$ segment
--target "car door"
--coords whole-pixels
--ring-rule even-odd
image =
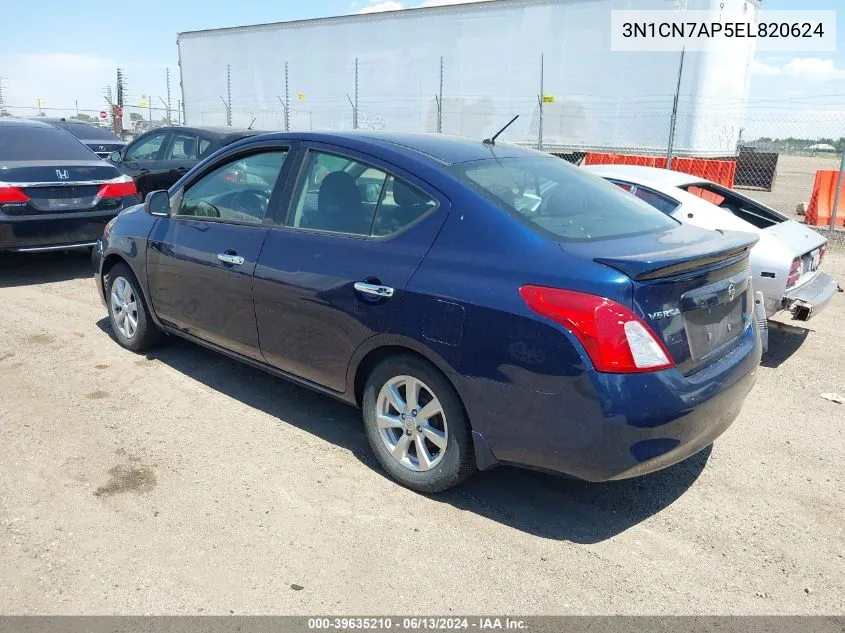
[[[157,185],[161,161],[168,144],[170,132],[166,131],[160,131],[143,135],[128,145],[123,154],[120,166],[122,171],[133,178],[142,198],[151,191],[162,188]]]
[[[173,131],[170,135],[162,158],[155,175],[151,179],[155,184],[156,189],[168,189],[199,162],[200,150],[200,140],[197,134],[180,131]]]
[[[265,142],[258,146],[240,148],[215,160],[171,196],[172,216],[158,221],[150,235],[148,253],[148,280],[153,308],[163,322],[186,333],[221,347],[252,358],[260,359],[252,292],[252,275],[275,214],[286,172],[289,143]]]
[[[344,391],[348,364],[356,348],[371,336],[389,330],[391,319],[403,298],[403,290],[433,242],[449,210],[448,200],[426,183],[392,165],[336,147],[309,143],[301,158],[296,182],[292,182],[288,213],[269,234],[255,272],[254,288],[256,317],[262,352],[267,362],[279,369],[337,391]]]

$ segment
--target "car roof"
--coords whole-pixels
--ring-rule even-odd
[[[697,176],[661,168],[630,165],[592,165],[584,167],[590,172],[606,178],[616,178],[640,184],[656,184],[665,186],[680,187],[704,181],[705,180]]]
[[[486,145],[479,139],[462,137],[436,133],[390,133],[355,131],[340,131],[336,132],[269,133],[269,137],[281,139],[293,139],[331,144],[339,144],[364,151],[380,150],[394,152],[416,159],[424,158],[446,165],[477,160],[535,156],[549,158],[548,154],[510,144],[500,143],[493,145]]]
[[[10,118],[0,118],[0,126],[11,126],[55,129],[55,127],[47,123],[32,120],[9,117]]]
[[[225,126],[161,126],[145,132],[145,134],[164,131],[178,131],[190,133],[211,135],[219,137],[238,136],[248,136],[265,133],[259,130],[251,130],[240,128]]]

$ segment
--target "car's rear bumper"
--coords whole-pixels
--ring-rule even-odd
[[[0,216],[0,251],[39,251],[60,250],[93,246],[102,235],[106,223],[114,217],[120,210],[103,213],[68,214],[64,217],[54,214],[42,217],[36,216],[17,217]]]
[[[823,310],[836,292],[837,284],[835,280],[825,273],[819,272],[812,280],[793,290],[786,293],[783,300],[784,307],[790,310],[795,318],[801,320],[808,320]]]
[[[603,481],[638,476],[677,463],[707,447],[728,428],[738,414],[745,398],[753,386],[762,352],[760,340],[755,327],[748,327],[738,346],[722,359],[687,377],[674,369],[636,374],[613,374],[590,371],[575,379],[567,393],[547,394],[496,382],[457,379],[475,431],[497,461],[559,472],[590,481]]]

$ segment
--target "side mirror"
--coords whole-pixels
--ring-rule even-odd
[[[144,208],[146,212],[153,216],[164,217],[169,217],[171,212],[169,195],[167,190],[157,190],[147,194],[144,204]]]
[[[119,151],[115,151],[110,154],[109,158],[111,162],[117,163],[121,162],[121,154]]]

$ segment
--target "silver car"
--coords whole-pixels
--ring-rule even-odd
[[[791,220],[774,210],[737,192],[696,176],[658,168],[622,165],[595,165],[584,168],[623,188],[658,209],[683,222],[707,229],[744,231],[759,235],[759,241],[752,249],[750,263],[755,291],[762,291],[766,315],[769,319],[780,310],[790,310],[794,319],[807,320],[824,308],[837,289],[837,283],[820,269],[826,251],[827,239],[807,226]]]

